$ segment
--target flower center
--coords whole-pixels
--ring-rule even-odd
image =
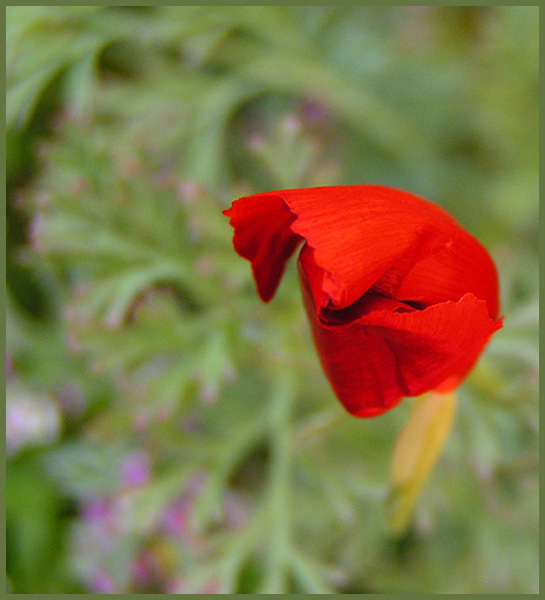
[[[355,302],[349,306],[342,309],[336,309],[329,306],[322,308],[319,315],[319,319],[323,324],[330,325],[345,325],[358,319],[365,315],[375,311],[384,310],[396,313],[404,313],[422,310],[427,307],[424,303],[413,301],[399,301],[379,293],[373,290],[369,290]]]

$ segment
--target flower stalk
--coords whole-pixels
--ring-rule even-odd
[[[454,391],[446,394],[428,393],[417,399],[410,416],[399,434],[393,453],[391,474],[392,480],[392,489],[389,500],[389,522],[392,530],[398,534],[403,533],[410,523],[418,497],[438,460],[449,435],[453,423],[456,405],[456,395]]]

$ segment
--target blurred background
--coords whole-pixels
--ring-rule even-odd
[[[7,15],[7,475],[8,590],[13,593],[324,593],[538,593],[537,241],[538,237],[538,7],[229,7],[7,7]],[[409,529],[395,534],[389,525],[390,462],[395,440],[414,402],[413,398],[378,419],[359,420],[346,415],[321,373],[302,306],[294,264],[290,265],[275,299],[266,306],[257,297],[249,264],[232,251],[232,231],[221,211],[241,195],[282,188],[361,183],[389,185],[411,191],[443,205],[491,251],[500,272],[504,325],[459,393],[456,421],[442,457],[423,492]]]

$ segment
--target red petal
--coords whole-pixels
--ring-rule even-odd
[[[429,305],[450,300],[457,301],[467,292],[471,292],[478,298],[486,301],[489,313],[492,318],[497,318],[499,309],[498,277],[495,266],[488,253],[478,241],[460,228],[450,245],[418,261],[400,280],[394,295],[399,301],[408,300]]]
[[[498,287],[496,270],[486,250],[447,213],[434,204],[407,192],[379,186],[342,186],[280,191],[241,198],[226,212],[235,230],[234,245],[239,254],[251,260],[260,296],[267,301],[273,296],[283,272],[285,263],[301,239],[305,238],[313,251],[312,261],[316,266],[310,283],[317,308],[329,307],[341,309],[352,304],[370,288],[399,300],[417,302],[427,305],[450,300],[457,301],[467,292],[487,301],[490,314],[496,318],[498,309]]]
[[[353,303],[388,272],[387,279],[382,284],[394,289],[398,282],[417,261],[448,246],[460,228],[451,216],[432,203],[402,191],[376,186],[348,186],[278,192],[297,218],[292,225],[292,230],[305,238],[314,251],[315,262],[324,270],[323,289],[329,299],[329,305],[335,308],[343,308]]]
[[[456,303],[450,301],[434,305],[423,310],[415,310],[403,305],[392,305],[393,300],[370,294],[360,301],[356,309],[361,315],[351,314],[355,320],[339,325],[322,326],[315,318],[316,311],[306,274],[301,272],[304,298],[318,352],[326,374],[340,401],[351,414],[361,417],[376,416],[394,407],[405,396],[415,396],[436,388],[448,380],[448,388],[455,387],[470,370],[493,333],[501,327],[501,321],[495,321],[489,317],[485,302],[476,298],[473,294],[466,294]]]
[[[230,223],[234,229],[233,244],[239,255],[251,261],[254,276],[260,297],[264,302],[268,302],[274,295],[285,269],[285,265],[302,239],[292,231],[291,226],[296,217],[289,209],[281,197],[273,195],[262,195],[242,198],[233,203],[231,208],[222,213],[230,218]]]

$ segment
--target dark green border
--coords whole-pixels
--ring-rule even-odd
[[[5,207],[6,197],[4,191],[4,209],[1,216],[1,227],[4,241],[2,248],[4,259],[2,262],[3,268],[3,277],[4,285],[3,292],[1,296],[2,304],[5,314],[6,302],[6,289],[5,285],[6,265],[6,219]],[[6,553],[6,540],[5,536],[6,528],[6,504],[5,493],[0,493],[0,506],[4,526],[3,531],[2,556],[3,562],[5,565]],[[3,159],[1,167],[5,191],[6,172],[5,120],[4,122],[4,142],[2,146]],[[163,5],[162,3],[154,2],[142,2],[134,1],[132,2],[119,2],[111,5]],[[2,492],[5,492],[6,474],[5,466],[6,464],[4,459],[2,466]],[[24,594],[29,597],[34,598],[48,598],[57,594]],[[3,47],[5,48],[5,29],[6,14],[5,9],[2,13],[3,25]],[[371,596],[377,596],[389,598],[405,594],[371,594]],[[6,590],[6,575],[5,569],[2,576],[3,580],[1,590]],[[472,594],[464,595],[454,594],[453,597],[462,597],[471,596],[480,597],[483,595]],[[481,3],[461,3],[460,6],[479,6]],[[342,597],[342,594],[328,594],[325,596],[338,598]],[[6,330],[4,319],[2,329],[5,342]],[[157,597],[162,596],[159,594],[143,594],[147,597]],[[348,6],[359,6],[358,3],[351,2],[349,3],[342,3]],[[229,3],[213,3],[210,5],[234,5]],[[297,5],[318,5],[314,2],[303,3]],[[81,594],[63,594],[69,597],[76,597]],[[540,10],[540,33],[542,28],[542,15]],[[435,3],[433,6],[451,5],[444,3]],[[131,597],[135,594],[121,594],[122,597]],[[4,444],[2,451],[6,459],[6,449]],[[3,62],[4,81],[5,83],[5,60]],[[2,411],[2,417],[5,425],[5,411]],[[98,597],[99,594],[86,594],[86,596],[93,596]],[[5,115],[5,93],[4,95],[3,106]],[[4,344],[2,348],[5,360],[5,343]],[[189,597],[197,597],[200,595],[188,594]],[[236,594],[224,594],[233,598]],[[499,3],[492,3],[491,6],[496,5],[504,5]],[[291,3],[281,3],[278,5],[288,5]],[[484,594],[484,596],[496,596],[492,594]],[[393,3],[386,3],[386,5],[396,5]],[[70,5],[78,5],[78,3],[70,3]],[[356,596],[365,596],[362,594],[356,594]],[[188,5],[193,5],[196,3],[188,3]],[[85,6],[88,3],[80,3]],[[4,92],[6,86],[4,82]],[[542,249],[540,245],[540,255]],[[542,340],[540,331],[540,341]],[[12,596],[16,594],[6,594]],[[280,595],[270,595],[277,597]],[[2,370],[2,374],[6,373]]]

